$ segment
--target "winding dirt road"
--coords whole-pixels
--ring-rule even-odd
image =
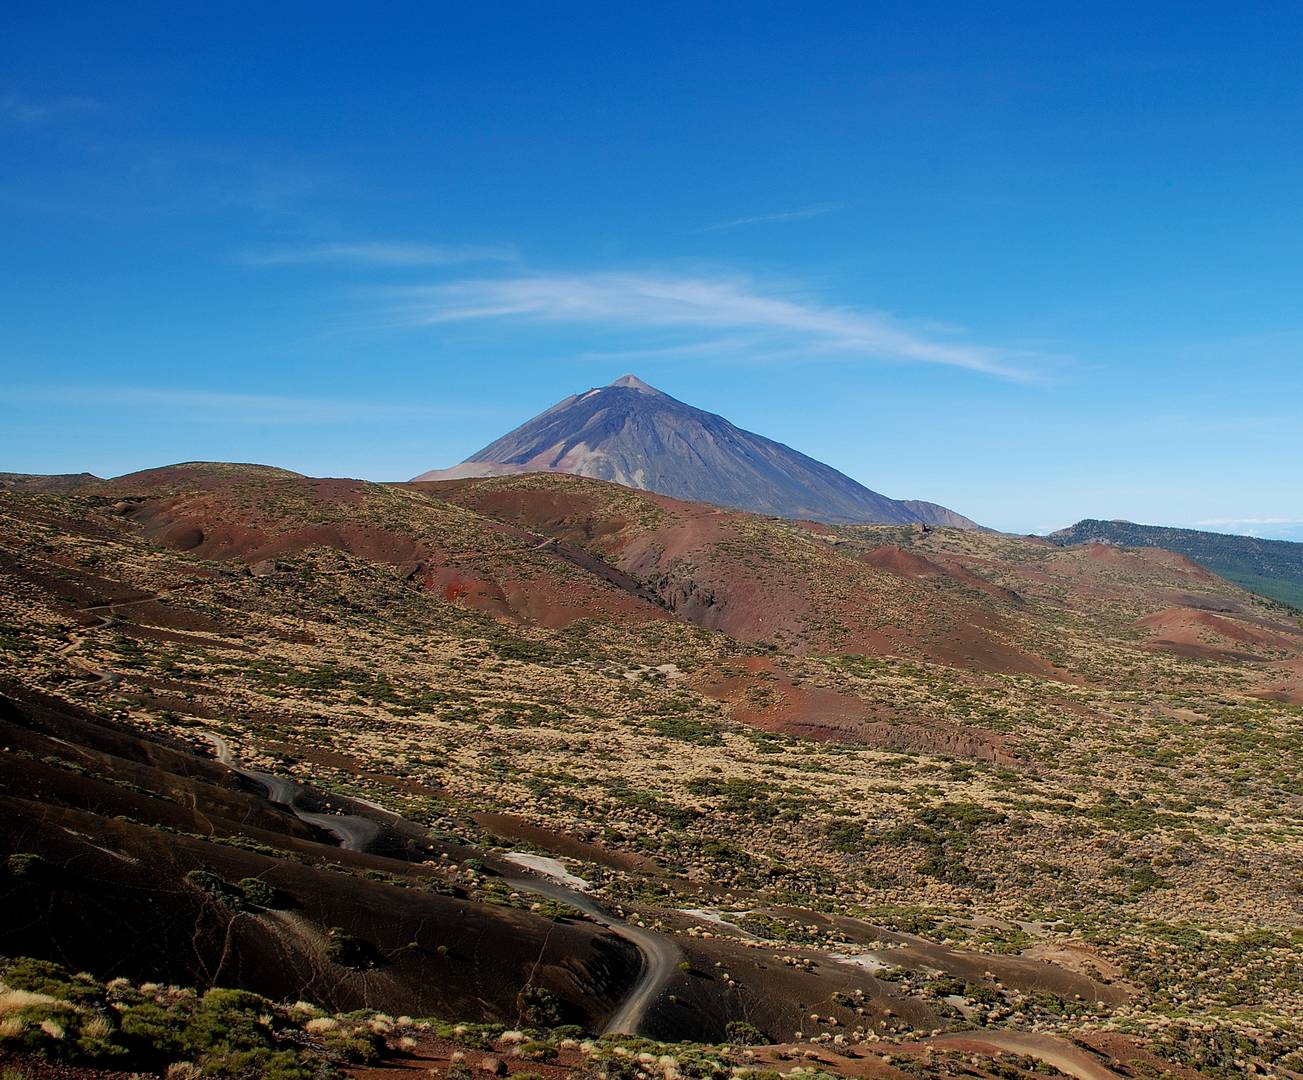
[[[379,824],[360,815],[315,813],[299,809],[296,804],[304,788],[296,783],[278,775],[245,769],[236,762],[225,737],[212,732],[202,732],[203,736],[214,745],[218,761],[232,771],[264,787],[271,802],[287,807],[302,821],[322,829],[338,839],[343,850],[364,851],[379,833]]]
[[[604,1026],[601,1034],[636,1034],[647,1014],[671,980],[682,955],[676,944],[667,937],[620,920],[603,909],[584,893],[549,876],[546,870],[522,863],[522,868],[533,871],[530,875],[503,875],[504,882],[519,891],[559,901],[580,910],[593,921],[634,944],[643,962],[637,981]],[[300,785],[283,777],[244,768],[236,762],[227,739],[215,732],[202,732],[203,736],[213,744],[218,761],[232,771],[264,787],[271,801],[287,807],[302,821],[320,827],[339,839],[341,848],[363,852],[379,833],[379,825],[370,819],[356,815],[314,813],[301,810],[295,804],[303,789]]]
[[[620,1006],[603,1027],[601,1034],[636,1034],[647,1014],[671,980],[682,955],[676,944],[667,936],[635,926],[608,913],[585,894],[548,876],[546,870],[524,864],[539,876],[504,876],[504,881],[518,890],[560,901],[580,910],[593,921],[634,944],[643,961],[639,977]]]
[[[639,977],[622,1003],[603,1028],[603,1034],[636,1034],[647,1014],[670,981],[682,954],[670,938],[628,923],[609,914],[582,892],[548,876],[546,869],[523,864],[531,876],[504,876],[505,882],[518,890],[563,902],[581,911],[595,922],[635,945],[643,962]],[[265,788],[270,801],[290,809],[299,819],[334,836],[343,850],[365,851],[378,835],[381,827],[370,818],[347,814],[323,814],[300,809],[296,804],[304,788],[285,777],[244,768],[238,764],[226,738],[214,732],[201,733],[214,747],[217,760],[231,771]],[[122,677],[116,673],[70,657],[86,641],[86,633],[74,633],[59,655],[69,656],[69,662],[90,675],[81,685],[115,685]],[[100,629],[114,624],[113,609],[161,599],[174,590],[163,590],[156,594],[135,600],[92,605],[80,610],[96,615],[98,622],[85,630]]]
[[[115,686],[123,680],[119,673],[96,667],[87,662],[71,658],[71,654],[77,651],[87,640],[90,631],[109,627],[118,622],[113,612],[118,608],[141,605],[168,598],[173,592],[204,582],[186,582],[179,585],[163,589],[153,594],[132,600],[110,601],[78,608],[78,612],[92,614],[97,621],[83,628],[82,632],[72,632],[66,645],[57,651],[57,655],[70,657],[69,663],[81,670],[88,673],[90,677],[73,684],[87,687],[104,686]]]
[[[1077,1080],[1120,1080],[1120,1074],[1109,1068],[1100,1061],[1061,1038],[1037,1033],[1008,1030],[988,1031],[979,1032],[957,1032],[936,1036],[928,1040],[928,1044],[943,1049],[955,1049],[996,1054],[1007,1052],[1035,1057]]]
[[[57,651],[57,655],[68,658],[68,662],[77,669],[86,672],[89,677],[71,684],[86,687],[115,685],[121,681],[121,676],[114,672],[96,667],[88,662],[71,656],[86,642],[90,631],[111,626],[115,621],[112,616],[96,614],[96,623],[87,626],[83,632],[71,632],[67,643]]]

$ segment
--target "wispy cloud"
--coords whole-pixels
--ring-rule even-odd
[[[578,359],[586,361],[611,361],[630,362],[640,360],[669,360],[745,352],[754,353],[760,346],[756,339],[747,337],[725,337],[657,347],[602,350],[590,350],[579,354]]]
[[[1190,527],[1206,529],[1216,532],[1243,535],[1261,539],[1272,539],[1296,541],[1303,540],[1303,518],[1279,516],[1265,516],[1261,517],[1231,518],[1216,518],[1197,521]]]
[[[1026,381],[1036,377],[1027,366],[1042,357],[1023,351],[945,339],[941,334],[923,331],[887,314],[825,304],[789,293],[762,289],[746,278],[674,277],[632,273],[600,273],[588,275],[535,275],[490,279],[470,279],[446,284],[387,290],[397,303],[396,319],[411,325],[437,325],[472,320],[512,320],[582,326],[645,335],[648,330],[714,332],[727,336],[747,335],[736,347],[740,356],[749,348],[796,357],[839,357],[945,365]]]
[[[700,232],[713,232],[760,224],[787,222],[814,218],[844,209],[850,204],[838,202],[818,204],[792,210],[733,219],[708,225],[702,228]]]
[[[29,126],[40,125],[69,115],[100,110],[102,103],[85,97],[67,97],[42,101],[37,101],[13,94],[0,96],[0,117],[11,122]]]
[[[421,267],[451,265],[477,262],[512,261],[519,257],[517,251],[509,245],[461,245],[363,241],[359,242],[336,242],[278,247],[247,252],[242,255],[242,261],[255,265],[279,265],[335,263],[385,267]]]
[[[399,403],[373,402],[276,395],[235,393],[199,389],[86,385],[82,386],[43,386],[11,387],[0,390],[0,400],[21,404],[94,406],[108,408],[164,411],[173,415],[196,416],[224,422],[247,422],[310,423],[356,419],[365,420],[450,413],[464,414],[465,410]]]
[[[1198,526],[1265,526],[1288,525],[1303,525],[1303,518],[1269,517],[1260,517],[1256,518],[1229,518],[1207,519],[1194,522]]]

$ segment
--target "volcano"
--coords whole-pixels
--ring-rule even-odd
[[[871,490],[837,470],[780,443],[742,429],[720,416],[681,402],[630,373],[603,387],[570,396],[451,468],[426,472],[413,479],[424,481],[536,472],[562,472],[600,479],[685,500],[709,503],[777,517],[838,524],[877,523],[979,528],[974,521],[936,503],[894,499]]]

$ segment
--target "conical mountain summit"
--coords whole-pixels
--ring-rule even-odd
[[[422,473],[417,481],[544,471],[569,473],[609,481],[686,500],[710,503],[778,517],[834,523],[924,524],[965,528],[979,528],[972,520],[933,502],[896,500],[875,492],[828,465],[763,436],[739,428],[722,417],[681,402],[629,373],[608,385],[572,395],[487,446],[453,468]]]

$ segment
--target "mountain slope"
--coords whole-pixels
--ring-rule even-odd
[[[728,506],[779,517],[841,523],[935,524],[977,529],[973,521],[934,503],[894,500],[869,489],[836,470],[782,444],[736,427],[724,418],[680,402],[630,374],[607,386],[570,396],[449,470],[433,470],[415,478],[419,481],[546,471],[573,473],[692,501]]]
[[[574,1023],[594,1034],[641,1001],[643,1035],[668,1042],[733,1039],[739,1020],[779,1047],[749,1061],[787,1065],[808,1052],[848,1075],[877,1058],[966,1047],[957,1075],[987,1080],[1013,1073],[970,1067],[978,1046],[1025,1048],[1028,1037],[1099,1047],[1098,1069],[1143,1059],[1118,1028],[1134,1033],[1154,1076],[1249,1038],[1266,1075],[1298,1075],[1303,1028],[1298,894],[1280,886],[1303,875],[1298,763],[1303,747],[1303,624],[1174,552],[947,529],[784,522],[556,472],[389,486],[239,464],[189,463],[116,478],[70,494],[0,493],[0,945],[98,978],[240,988],[378,1020],[411,1076],[415,1050],[401,1017],[433,1015],[489,1052],[478,1024]],[[0,1032],[0,1065],[9,1065],[13,1034],[68,1047],[29,1012]],[[503,1041],[494,1060],[566,1080],[555,1060]],[[1203,1042],[1175,1044],[1174,999]],[[946,997],[982,1024],[932,1036],[959,1021]],[[579,894],[527,865],[590,883]]]
[[[1086,519],[1047,537],[1056,544],[1103,542],[1132,547],[1159,547],[1182,554],[1203,566],[1251,591],[1303,610],[1303,543],[1263,539],[1195,530],[1143,525],[1128,522]]]

